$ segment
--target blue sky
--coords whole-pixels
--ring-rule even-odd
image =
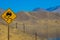
[[[3,8],[5,10],[9,8],[11,8],[14,12],[25,11],[31,11],[35,8],[39,8],[38,7],[46,9],[50,7],[52,7],[60,5],[60,0],[0,0],[0,8]]]

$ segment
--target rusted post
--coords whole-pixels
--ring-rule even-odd
[[[37,32],[33,33],[35,34],[35,40],[37,40]]]
[[[23,31],[25,34],[25,24],[23,22]]]
[[[17,22],[16,24],[16,30],[17,28]]]

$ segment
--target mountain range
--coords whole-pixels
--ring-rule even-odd
[[[45,10],[52,12],[55,12],[60,13],[60,6],[55,6],[57,7],[51,7]]]
[[[45,19],[49,19],[47,18],[52,19],[60,19],[60,6],[55,6],[57,7],[53,7],[46,9],[40,8],[36,8],[34,9],[30,12],[25,12],[23,11],[16,13],[17,17],[16,20],[21,21],[34,20]],[[0,9],[0,15],[6,10]],[[1,20],[1,19],[0,18],[0,20]]]
[[[36,8],[34,9],[30,12],[24,12],[24,11],[17,13],[17,19],[19,20],[20,17],[20,20],[34,20],[45,19],[49,19],[47,18],[52,19],[60,19],[60,6],[55,6],[57,7],[53,7],[46,9],[40,8]],[[18,17],[18,15],[19,15],[19,16]]]
[[[16,13],[17,17],[16,20],[21,21],[34,20],[45,19],[49,19],[47,18],[52,19],[60,19],[60,6],[55,6],[57,7],[53,7],[46,9],[40,8],[36,8],[34,9],[30,12],[25,12],[23,11]],[[2,9],[0,9],[0,15],[5,11]],[[0,18],[0,20],[1,20],[1,19]]]
[[[51,7],[46,9],[40,8],[36,8],[32,11],[44,11],[55,12],[60,13],[60,6],[54,6],[56,7]]]

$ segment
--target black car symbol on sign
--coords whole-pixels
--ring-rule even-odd
[[[10,17],[11,15],[12,17],[12,13],[8,12],[7,12],[6,16]]]

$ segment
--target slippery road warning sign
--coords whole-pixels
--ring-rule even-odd
[[[6,10],[2,15],[2,18],[9,24],[10,23],[16,18],[16,14],[14,14],[14,12],[10,9]]]

